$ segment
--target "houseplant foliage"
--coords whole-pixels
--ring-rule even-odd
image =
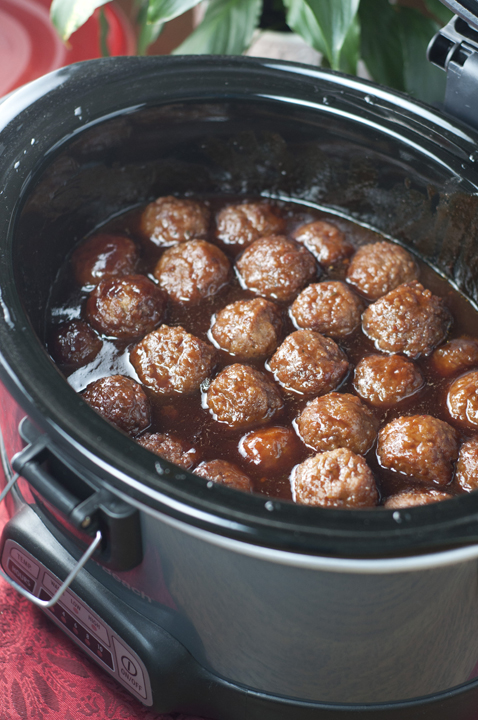
[[[262,0],[136,0],[135,8],[138,31],[138,54],[145,54],[149,45],[154,42],[170,21],[198,5],[206,5],[203,19],[188,38],[174,50],[174,54],[241,54],[249,47],[255,28],[267,26],[265,20],[271,13],[283,18],[284,27],[296,33],[323,56],[322,64],[336,70],[356,75],[360,59],[375,82],[409,93],[419,99],[433,103],[443,99],[445,75],[426,60],[426,48],[431,38],[452,16],[451,12],[437,0],[422,0],[411,7],[403,0]],[[53,0],[51,7],[51,19],[64,41],[89,18],[91,14],[111,0]],[[102,26],[106,36],[107,28],[103,17]]]

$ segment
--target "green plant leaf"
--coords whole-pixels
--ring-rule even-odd
[[[388,0],[361,0],[359,11],[359,15],[361,27],[361,55],[370,74],[375,81],[381,84],[386,85],[401,91],[405,91],[405,82],[404,78],[402,45],[396,7],[389,4]]]
[[[85,23],[97,8],[108,3],[111,0],[53,0],[50,9],[50,17],[53,24],[63,41],[67,41],[72,34],[74,32]]]
[[[357,71],[357,65],[360,55],[360,49],[361,27],[357,16],[355,16],[343,44],[339,57],[339,69],[344,72],[350,74],[355,75]]]
[[[195,6],[198,5],[201,0],[149,0],[147,20],[148,23],[162,23],[167,22],[181,15]]]
[[[176,54],[241,54],[250,44],[253,32],[259,22],[262,0],[210,0],[203,20],[188,38],[177,48],[172,52]]]
[[[305,0],[283,0],[287,9],[286,20],[288,26],[295,32],[303,38],[306,43],[322,54],[326,55],[326,44],[319,25],[318,24],[315,16],[310,7]]]
[[[161,22],[148,23],[148,14],[149,0],[144,1],[139,3],[139,9],[136,18],[136,25],[138,26],[137,49],[137,55],[145,55],[149,46],[158,38],[163,28],[165,23]]]
[[[340,57],[342,49],[356,17],[360,0],[300,0],[308,6],[321,32],[324,43],[323,51],[333,69],[340,69]],[[297,0],[286,0],[285,3],[290,11]]]
[[[436,104],[443,102],[446,83],[446,74],[441,70],[427,61],[426,53],[429,42],[440,27],[432,20],[427,18],[415,9],[400,6],[396,8],[404,62],[404,78],[405,90],[413,96],[427,103]]]
[[[104,12],[103,7],[100,11],[99,21],[100,33],[100,45],[101,53],[103,57],[109,57],[110,55],[108,44],[108,37],[110,29],[108,21]]]
[[[425,5],[428,10],[434,17],[438,21],[444,25],[448,23],[453,16],[453,12],[446,7],[442,4],[441,0],[424,0]]]

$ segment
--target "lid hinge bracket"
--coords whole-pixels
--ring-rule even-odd
[[[444,108],[447,112],[474,127],[478,129],[478,31],[474,29],[460,17],[454,16],[450,22],[435,35],[428,47],[427,57],[431,63],[447,72],[447,80]]]

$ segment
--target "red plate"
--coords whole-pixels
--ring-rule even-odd
[[[49,18],[49,8],[52,0],[0,0],[0,97],[19,86],[33,80],[50,71],[74,62],[100,57],[98,11],[71,37],[68,49],[58,36]],[[111,55],[130,55],[135,53],[135,41],[133,29],[120,9],[108,3],[104,8],[110,29],[108,42]]]

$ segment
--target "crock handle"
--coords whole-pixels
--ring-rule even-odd
[[[93,483],[92,479],[88,482],[59,450],[52,439],[37,430],[27,417],[20,422],[19,431],[20,435],[27,445],[11,459],[11,468],[29,483],[36,502],[43,512],[51,515],[56,519],[61,516],[61,523],[66,531],[71,530],[76,537],[78,531],[94,537],[97,530],[101,528],[103,540],[101,551],[96,556],[96,561],[114,571],[127,571],[140,564],[143,558],[143,549],[141,527],[139,512],[136,508],[114,495],[109,489],[102,486],[100,481]],[[70,484],[66,488],[66,480]]]
[[[31,593],[16,582],[0,568],[0,576],[12,587],[23,596],[40,608],[49,608],[56,604],[61,597],[77,576],[80,571],[91,557],[99,546],[102,539],[102,535],[100,530],[98,530],[93,541],[88,547],[57,591],[50,600],[42,600]],[[19,474],[14,474],[9,481],[4,489],[0,494],[0,504],[18,480]]]

